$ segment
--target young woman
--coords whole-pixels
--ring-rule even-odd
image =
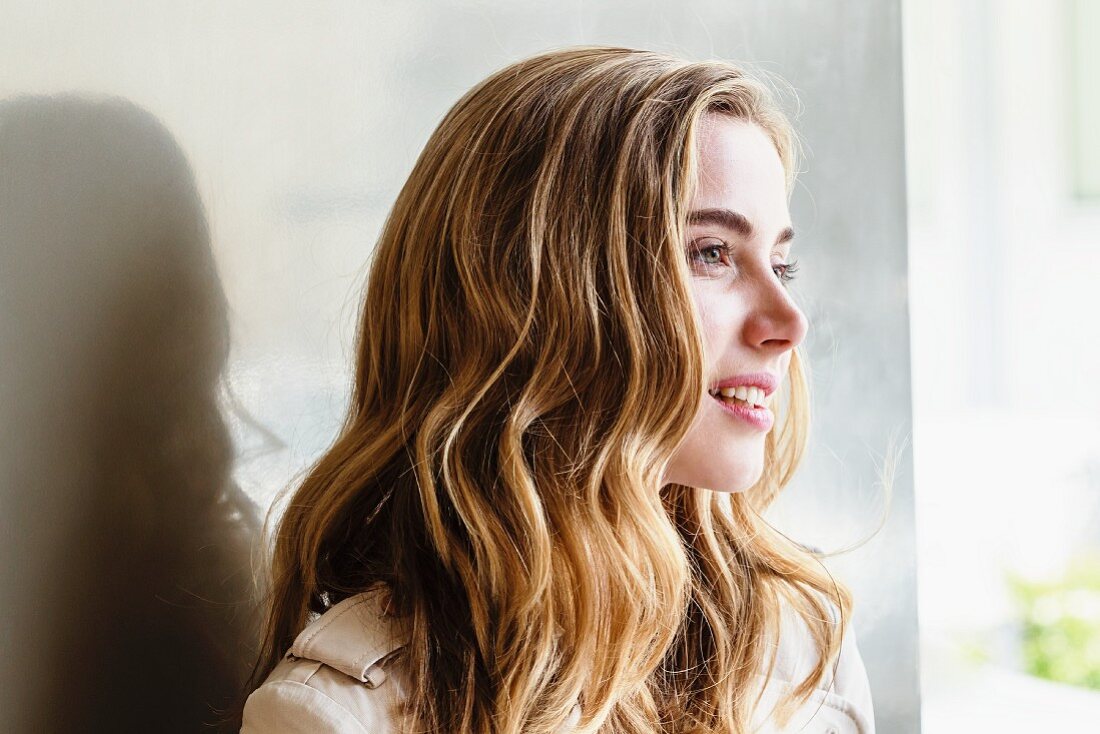
[[[851,594],[827,574],[815,553],[772,529],[759,515],[791,477],[804,449],[808,428],[808,387],[797,349],[808,325],[787,288],[795,270],[788,202],[796,168],[796,137],[765,86],[728,62],[691,63],[658,53],[623,48],[581,47],[543,53],[496,72],[461,98],[433,133],[395,204],[376,247],[359,326],[355,388],[344,428],[289,501],[275,540],[266,639],[243,715],[244,732],[621,732],[874,731],[869,686],[850,626]]]

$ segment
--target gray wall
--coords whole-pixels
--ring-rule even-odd
[[[772,513],[775,523],[800,540],[835,550],[872,533],[884,508],[878,472],[895,439],[904,446],[910,429],[900,0],[834,3],[781,0],[686,2],[378,2],[156,3],[107,0],[90,9],[24,0],[6,0],[0,31],[0,96],[80,90],[123,96],[160,117],[190,160],[210,224],[209,239],[196,242],[195,258],[208,246],[222,275],[232,339],[227,369],[229,390],[220,395],[237,458],[232,474],[203,480],[243,488],[262,509],[333,436],[346,395],[353,317],[371,242],[417,153],[443,113],[463,91],[495,68],[546,47],[595,42],[651,47],[699,58],[715,56],[748,62],[791,83],[784,96],[809,153],[792,208],[803,275],[795,285],[813,325],[808,340],[815,399],[814,447],[795,484]],[[902,452],[886,524],[869,542],[827,563],[856,592],[856,626],[873,687],[879,732],[918,732],[919,714],[911,463]],[[9,524],[20,524],[17,486],[21,478],[10,475],[0,497]],[[35,571],[8,572],[2,595],[6,619],[13,592]],[[16,435],[14,402],[5,394],[4,435]],[[26,531],[32,542],[48,548],[49,533]],[[46,386],[46,373],[29,363],[26,373]],[[72,487],[72,473],[58,471],[54,484]]]

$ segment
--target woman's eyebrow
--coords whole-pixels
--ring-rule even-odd
[[[711,208],[713,209],[696,210],[689,213],[688,218],[688,224],[711,224],[721,226],[742,236],[747,239],[752,238],[754,229],[752,224],[747,217],[740,213],[726,208]],[[791,227],[787,227],[779,233],[775,243],[777,245],[785,243],[793,239],[795,234]]]

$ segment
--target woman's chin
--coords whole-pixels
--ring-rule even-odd
[[[744,472],[736,472],[737,476],[733,476],[715,481],[707,487],[713,491],[732,494],[746,491],[756,484],[760,477],[760,472],[749,476],[744,476]]]
[[[713,457],[705,466],[699,464],[677,471],[672,468],[666,474],[665,484],[673,483],[725,493],[736,493],[748,490],[758,482],[763,472],[763,456],[749,456],[739,455],[719,462],[713,461]]]

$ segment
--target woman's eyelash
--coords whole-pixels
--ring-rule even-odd
[[[782,263],[774,267],[783,269],[778,275],[783,282],[789,282],[795,279],[794,273],[798,270],[798,260],[793,260],[787,263]]]

